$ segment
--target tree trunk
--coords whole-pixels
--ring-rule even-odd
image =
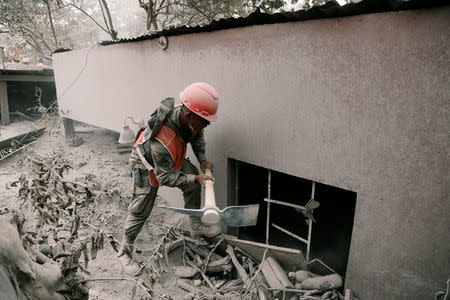
[[[153,25],[154,30],[158,30],[158,26],[156,20],[157,15],[155,14],[155,10],[156,4],[153,0],[149,1],[148,12],[149,19],[148,28],[146,29],[150,30],[152,25]]]
[[[108,22],[105,21],[106,24],[109,29],[111,37],[113,40],[117,40],[117,31],[115,31],[113,24],[111,15],[109,9],[105,0],[98,0],[102,3],[100,3],[104,17],[105,17],[106,14],[106,18]]]
[[[57,48],[59,48],[58,38],[57,37],[53,22],[52,18],[51,9],[50,5],[49,0],[43,0],[45,3],[47,7],[48,11],[49,19],[52,31],[52,32],[54,39],[56,47]]]

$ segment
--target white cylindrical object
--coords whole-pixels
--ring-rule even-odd
[[[210,208],[204,211],[203,215],[201,219],[203,223],[209,225],[213,225],[219,223],[220,219],[220,217],[219,212],[215,209]],[[205,187],[205,206],[212,206],[216,207],[214,189],[214,184],[213,180],[206,180]],[[212,177],[211,170],[207,169],[206,168],[205,173],[205,174]]]

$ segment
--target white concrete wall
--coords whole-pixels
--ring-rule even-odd
[[[220,95],[220,120],[207,129],[207,156],[215,163],[216,197],[223,207],[226,203],[226,177],[227,157],[357,192],[357,202],[346,284],[362,299],[430,299],[439,288],[443,288],[448,277],[450,248],[449,239],[449,154],[450,20],[449,7],[428,10],[366,15],[354,17],[268,25],[170,37],[168,50],[163,51],[158,48],[156,40],[128,43],[75,51],[53,55],[60,108],[73,119],[119,131],[125,116],[148,117],[162,98],[177,95],[183,87],[195,81],[205,81],[216,87]],[[177,194],[177,202],[181,205],[181,194]]]

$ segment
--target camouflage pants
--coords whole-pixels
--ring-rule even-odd
[[[127,217],[125,223],[123,237],[123,250],[131,256],[133,245],[137,236],[141,230],[146,220],[149,216],[152,210],[157,195],[158,187],[155,187],[150,184],[149,176],[149,172],[141,162],[132,161],[131,165],[133,177],[133,196],[128,208]],[[197,182],[184,185],[181,189],[183,193],[185,208],[193,209],[200,208],[201,200],[201,185]],[[191,174],[198,175],[199,173],[198,169],[187,159],[182,163],[181,171],[185,174]]]

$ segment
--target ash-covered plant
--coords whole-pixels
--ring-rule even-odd
[[[57,134],[61,134],[62,123],[62,119],[60,118],[58,110],[59,110],[58,105],[56,100],[47,107],[43,105],[39,99],[38,99],[35,106],[28,109],[33,112],[35,116],[39,116],[38,124],[42,127],[46,127],[46,132],[49,136],[52,133]]]
[[[80,183],[68,180],[64,177],[72,167],[61,147],[60,147],[47,156],[42,156],[30,152],[26,159],[30,162],[31,167],[28,175],[22,174],[18,180],[10,184],[13,188],[17,186],[19,199],[23,201],[18,205],[29,212],[20,217],[22,220],[19,232],[27,250],[37,249],[49,258],[59,263],[63,279],[68,289],[63,292],[68,299],[83,299],[87,297],[87,291],[80,283],[81,278],[78,270],[89,275],[87,268],[89,261],[96,258],[97,251],[103,248],[105,238],[103,232],[95,230],[79,233],[80,223],[82,222],[78,209],[87,205],[94,197],[89,187]],[[82,258],[83,263],[79,263]]]
[[[18,181],[12,183],[11,186],[19,186],[19,198],[23,200],[22,205],[26,204],[29,208],[29,214],[34,213],[38,213],[38,223],[36,227],[39,231],[45,224],[52,225],[63,225],[66,223],[75,224],[77,217],[77,208],[86,204],[93,196],[88,187],[78,183],[69,181],[64,178],[64,174],[68,172],[72,167],[66,158],[62,149],[58,149],[46,157],[32,153],[26,158],[31,164],[31,171],[28,175],[22,174]]]

